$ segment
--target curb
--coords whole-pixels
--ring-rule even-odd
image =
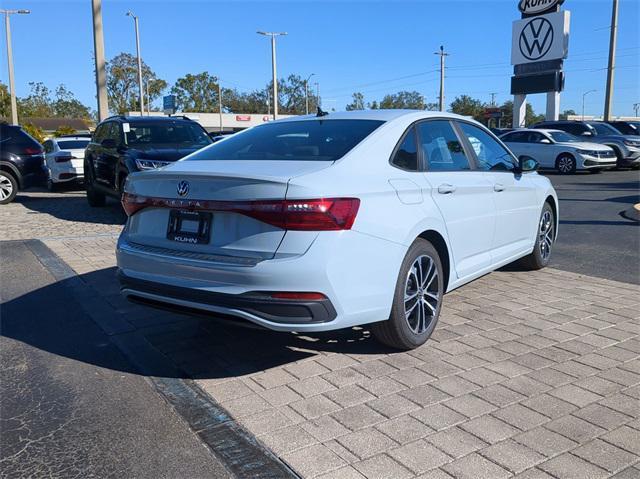
[[[640,203],[636,203],[638,204],[633,205],[623,212],[622,211],[622,216],[628,219],[633,221],[640,222]]]

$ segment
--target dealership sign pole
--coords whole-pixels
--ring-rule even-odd
[[[518,6],[523,18],[514,22],[512,28],[512,41],[511,62],[514,67],[514,75],[511,79],[511,92],[514,96],[513,128],[525,126],[526,106],[526,94],[547,93],[546,120],[557,120],[559,116],[560,93],[564,87],[563,61],[568,55],[570,12],[560,10],[560,6],[565,0],[520,0]]]

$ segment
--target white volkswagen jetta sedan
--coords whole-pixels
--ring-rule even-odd
[[[84,151],[90,141],[89,137],[80,136],[78,137],[64,137],[48,139],[42,144],[45,151],[45,163],[48,174],[47,183],[48,189],[52,191],[62,184],[77,181],[83,181],[84,175],[83,169],[84,165]]]
[[[121,200],[129,218],[116,247],[122,293],[131,300],[186,312],[220,313],[235,316],[274,330],[307,332],[331,330],[373,322],[372,331],[381,342],[405,350],[424,344],[436,326],[445,293],[521,257],[527,266],[536,270],[547,265],[557,232],[558,200],[550,181],[536,173],[533,158],[517,158],[481,124],[452,114],[417,111],[381,110],[335,113],[282,120],[252,128],[203,149],[159,170],[130,174]]]
[[[604,169],[611,169],[616,167],[617,159],[615,152],[611,147],[596,143],[586,141],[560,130],[544,129],[521,129],[504,134],[499,138],[517,155],[524,155],[534,157],[539,164],[541,168],[556,169],[560,174],[571,174],[579,170],[588,170],[594,172],[598,172]]]

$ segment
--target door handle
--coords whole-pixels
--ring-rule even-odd
[[[497,183],[495,184],[494,185],[494,191],[499,192],[501,192],[505,190],[505,186],[503,184]]]
[[[454,185],[448,184],[442,184],[438,186],[438,193],[443,194],[450,194],[454,192],[455,192],[456,188]]]

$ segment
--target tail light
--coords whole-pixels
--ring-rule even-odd
[[[24,150],[25,153],[31,155],[43,154],[43,150],[41,148],[35,147],[26,147]]]
[[[202,200],[180,200],[164,198],[155,198],[123,193],[122,204],[125,211],[129,216],[144,208],[149,207],[177,208],[191,210],[217,211],[232,212],[247,216],[282,229],[310,231],[349,230],[353,225],[359,208],[360,200],[356,198],[330,198],[299,200],[251,201],[233,202]]]
[[[74,157],[70,155],[66,156],[56,156],[54,161],[58,163],[67,162],[73,159]]]

